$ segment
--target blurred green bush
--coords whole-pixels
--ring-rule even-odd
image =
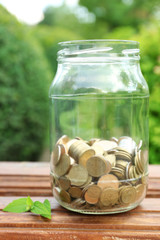
[[[40,26],[30,27],[19,23],[13,15],[9,14],[0,4],[0,86],[0,105],[1,109],[0,114],[0,160],[4,161],[36,161],[43,150],[43,148],[48,141],[48,112],[49,108],[48,101],[48,89],[56,70],[56,56],[58,49],[57,43],[66,39],[70,40],[81,38],[72,32],[63,28],[56,28]]]
[[[38,40],[42,47],[44,51],[46,57],[50,65],[50,70],[51,68],[52,73],[55,73],[57,69],[57,53],[59,49],[58,43],[64,41],[66,41],[82,39],[82,38],[79,34],[75,33],[69,29],[64,28],[60,26],[58,27],[54,27],[46,25],[38,25],[30,29],[30,34],[36,38]]]
[[[38,43],[28,34],[27,27],[21,24],[0,5],[0,87],[0,109],[1,107],[0,116],[0,160],[4,161],[37,160],[37,159],[43,148],[48,122],[48,87],[52,77],[46,60],[43,53],[42,49]]]
[[[138,33],[135,33],[134,27],[121,27],[117,28],[109,34],[107,34],[107,38],[115,38],[124,39],[124,35],[126,39],[135,40],[140,42],[141,58],[140,63],[142,72],[149,86],[150,94],[150,116],[149,120],[150,150],[149,155],[150,163],[160,163],[160,25],[155,22],[148,24],[147,29],[145,26],[141,26]],[[106,38],[106,35],[103,37]]]

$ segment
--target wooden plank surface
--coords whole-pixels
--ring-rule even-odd
[[[9,240],[7,239],[20,240],[36,239],[40,240],[44,239],[67,240],[88,240],[92,239],[97,240],[129,240],[133,240],[144,239],[148,240],[152,239],[160,239],[160,166],[149,166],[149,187],[147,197],[137,208],[125,213],[110,215],[84,215],[72,212],[65,209],[58,204],[52,195],[50,188],[49,175],[49,163],[12,163],[0,162],[0,240]],[[42,201],[46,198],[50,200],[52,209],[52,219],[48,220],[31,213],[22,213],[18,214],[14,213],[8,213],[1,211],[8,203],[17,198],[30,195],[34,201],[37,200]]]

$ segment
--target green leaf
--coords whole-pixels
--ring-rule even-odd
[[[51,211],[48,210],[48,208],[46,208],[46,206],[42,203],[38,201],[35,201],[33,206],[31,210],[32,213],[39,214],[44,217],[51,219]]]
[[[29,197],[31,196],[28,196],[26,201],[27,205],[26,211],[27,210],[28,211],[32,208],[34,203],[33,202],[31,198]]]
[[[43,203],[49,212],[51,212],[51,207],[50,203],[48,199],[46,199]]]
[[[21,198],[13,201],[4,208],[3,211],[10,212],[19,213],[26,212],[27,210],[27,198]]]

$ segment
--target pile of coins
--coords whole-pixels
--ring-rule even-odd
[[[110,208],[123,208],[140,202],[145,196],[147,184],[147,158],[141,149],[142,145],[142,139],[138,144],[131,138],[127,136],[123,136],[118,139],[114,137],[109,140],[106,140],[94,138],[86,141],[78,137],[71,139],[64,134],[57,142],[53,150],[50,163],[51,169],[51,182],[54,196],[62,205],[72,209],[81,209],[87,211],[93,211],[104,210]]]

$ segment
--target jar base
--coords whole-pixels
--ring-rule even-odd
[[[98,215],[105,215],[116,214],[126,212],[131,210],[137,207],[141,202],[142,201],[132,204],[128,205],[130,206],[121,207],[123,206],[119,207],[114,207],[114,209],[108,208],[110,207],[101,210],[99,209],[95,209],[95,207],[93,207],[93,210],[89,209],[90,210],[84,209],[83,210],[83,206],[81,209],[76,208],[72,208],[70,205],[70,204],[65,203],[61,201],[58,201],[61,206],[68,210],[69,210],[73,212],[81,213],[81,214]]]

